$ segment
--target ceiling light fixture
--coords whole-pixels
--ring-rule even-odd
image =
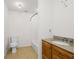
[[[19,8],[25,7],[24,6],[22,2],[15,2],[15,6],[17,6]]]

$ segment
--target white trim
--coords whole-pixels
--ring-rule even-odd
[[[23,47],[27,47],[32,45],[30,44],[26,44],[28,45],[21,45],[17,46],[18,48]]]

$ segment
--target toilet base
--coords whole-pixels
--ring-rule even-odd
[[[12,53],[16,53],[16,48],[14,48],[16,47],[12,48]]]

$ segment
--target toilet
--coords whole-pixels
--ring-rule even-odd
[[[12,53],[16,53],[17,43],[16,39],[14,38],[10,38],[10,48],[12,48]]]

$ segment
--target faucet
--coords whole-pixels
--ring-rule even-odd
[[[66,42],[67,44],[68,40],[67,38],[63,38],[63,42]]]

